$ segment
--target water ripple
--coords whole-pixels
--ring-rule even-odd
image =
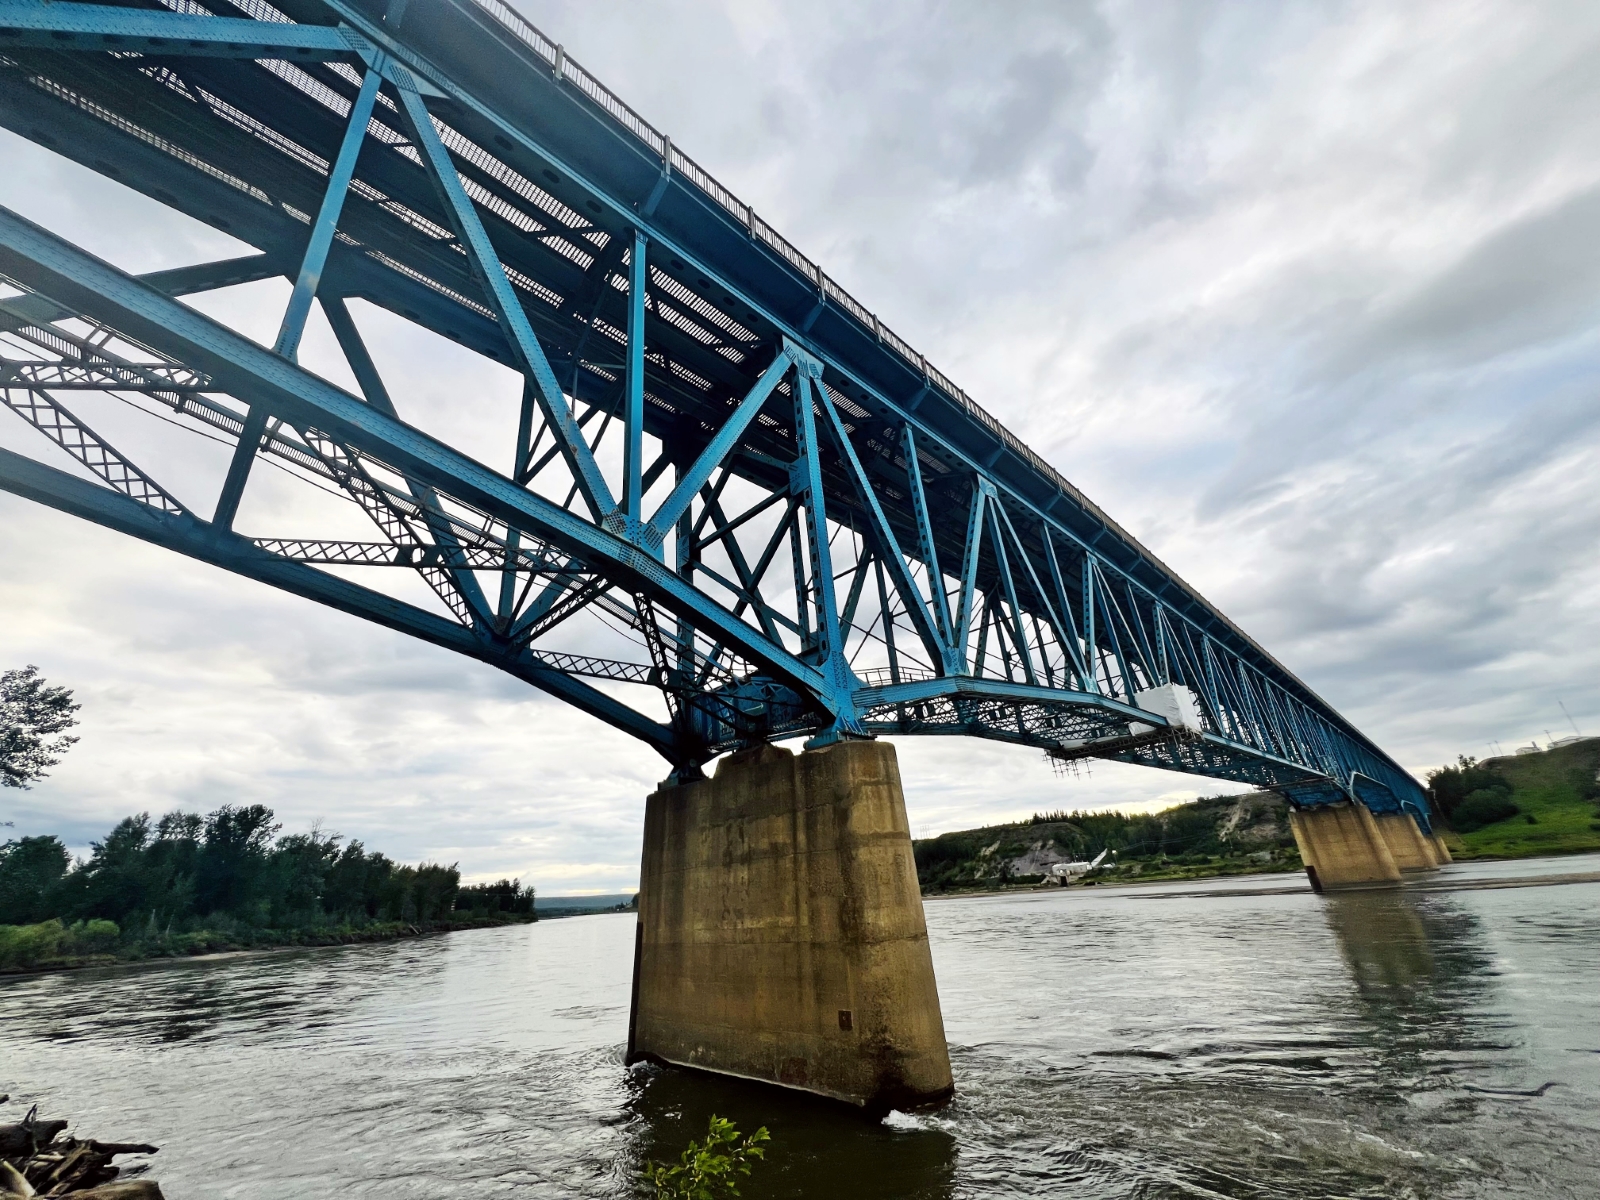
[[[1583,1196],[1600,1176],[1600,884],[1557,887],[1352,896],[1157,894],[1076,892],[930,903],[928,915],[959,1093],[947,1110],[867,1124],[846,1112],[756,1084],[622,1065],[631,974],[632,918],[606,915],[382,945],[305,950],[0,981],[0,1091],[76,1117],[86,1132],[164,1143],[159,1174],[170,1197],[606,1197],[635,1195],[643,1163],[674,1156],[713,1111],[773,1130],[773,1148],[747,1196],[1239,1198]]]

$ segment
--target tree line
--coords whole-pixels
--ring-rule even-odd
[[[264,806],[227,804],[206,815],[174,811],[154,821],[147,812],[125,818],[80,861],[74,862],[62,840],[53,836],[24,837],[0,845],[0,925],[25,925],[57,919],[66,922],[114,921],[125,932],[180,933],[227,924],[262,929],[295,929],[400,922],[422,925],[445,921],[455,912],[532,914],[535,893],[514,880],[462,887],[457,866],[432,863],[404,866],[356,841],[319,830],[281,836],[272,810]]]

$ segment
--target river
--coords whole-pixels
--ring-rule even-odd
[[[634,918],[608,914],[401,942],[0,980],[0,1092],[72,1118],[85,1135],[162,1144],[152,1172],[171,1199],[301,1197],[438,1198],[628,1196],[644,1160],[673,1156],[714,1112],[772,1131],[771,1153],[744,1190],[754,1197],[1600,1197],[1600,882],[1486,888],[1535,876],[1600,870],[1600,857],[1446,868],[1443,889],[1315,897],[1288,876],[1118,889],[1101,888],[931,901],[926,908],[959,1095],[944,1112],[872,1124],[771,1088],[623,1065]]]

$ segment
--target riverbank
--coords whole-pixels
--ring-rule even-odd
[[[1103,882],[1188,881],[1221,876],[1300,871],[1303,867],[1289,825],[1287,800],[1274,792],[1202,798],[1155,814],[1090,813],[1086,812],[1040,814],[1028,821],[953,832],[912,843],[920,882],[924,896],[1025,890],[1041,882],[1054,863],[1087,862],[1104,851],[1110,856],[1088,879]]]
[[[27,974],[114,965],[310,947],[382,942],[464,930],[530,923],[537,917],[527,914],[463,914],[450,920],[419,923],[396,921],[341,926],[288,929],[235,928],[129,938],[111,921],[91,921],[68,924],[57,919],[27,926],[0,926],[0,975]]]
[[[1301,872],[1303,867],[1288,821],[1288,803],[1274,792],[1202,798],[1153,814],[1085,812],[1038,814],[1028,821],[951,832],[913,842],[919,881],[925,897],[997,894],[1033,890],[1053,863],[1091,860],[1103,850],[1110,858],[1083,882],[1118,885],[1148,882],[1197,881],[1239,875]],[[1463,764],[1430,774],[1432,783],[1468,768],[1471,787],[1492,783],[1501,802],[1488,822],[1460,811],[1459,832],[1437,816],[1435,822],[1454,858],[1460,861],[1497,861],[1600,852],[1600,738],[1578,738],[1540,750]]]
[[[1504,779],[1514,811],[1506,818],[1469,831],[1444,835],[1454,857],[1463,860],[1510,859],[1600,851],[1600,738],[1582,738],[1540,751],[1490,758],[1476,764],[1480,771]]]

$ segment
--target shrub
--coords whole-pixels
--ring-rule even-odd
[[[55,956],[61,944],[67,937],[67,929],[60,920],[51,920],[32,925],[20,926],[0,926],[0,969],[16,969],[29,967]]]
[[[645,1172],[646,1182],[655,1188],[657,1200],[716,1200],[720,1197],[739,1196],[738,1177],[750,1175],[750,1162],[764,1157],[763,1145],[769,1141],[769,1133],[764,1126],[740,1141],[735,1123],[712,1114],[704,1143],[691,1141],[675,1166],[651,1163]]]
[[[27,926],[0,926],[0,969],[27,969],[55,961],[113,953],[121,936],[121,930],[114,922],[103,920],[81,921],[69,926],[57,918]]]
[[[1457,813],[1473,796],[1482,791],[1498,792],[1509,798],[1512,789],[1508,781],[1497,772],[1479,764],[1471,756],[1461,756],[1456,766],[1442,768],[1428,774],[1428,781],[1434,804],[1460,832],[1469,832],[1468,827],[1459,823]],[[1470,827],[1475,829],[1493,821],[1481,821]]]
[[[113,952],[121,935],[120,927],[113,921],[97,919],[75,924],[69,929],[70,948],[74,953],[89,954],[103,954]]]
[[[1497,788],[1485,788],[1471,792],[1455,808],[1450,820],[1458,831],[1464,833],[1471,832],[1513,817],[1521,811],[1519,806],[1512,802],[1507,791]]]

